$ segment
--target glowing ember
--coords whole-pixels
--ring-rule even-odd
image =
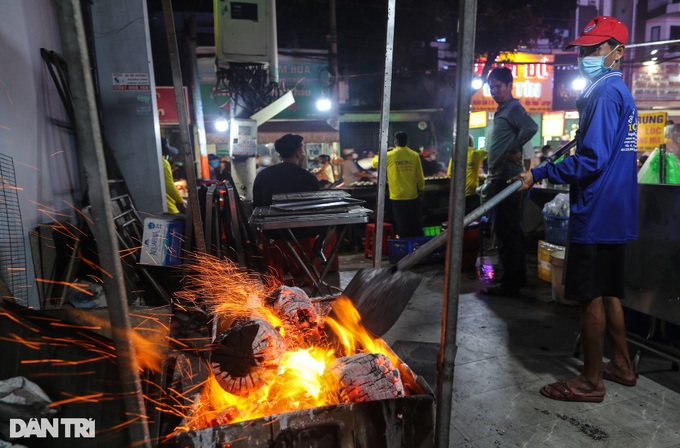
[[[285,343],[280,334],[267,322],[260,320],[251,320],[241,324],[237,324],[219,336],[213,345],[211,356],[211,363],[212,371],[219,383],[225,391],[240,396],[256,392],[265,384],[275,379],[285,352]]]
[[[310,299],[301,289],[284,287],[245,272],[229,261],[196,254],[188,266],[186,287],[175,295],[172,315],[173,329],[183,333],[170,335],[170,328],[154,318],[144,315],[134,316],[142,322],[127,336],[134,344],[140,369],[161,372],[173,365],[173,373],[166,384],[152,384],[153,376],[145,376],[146,401],[152,409],[164,412],[172,425],[180,424],[174,432],[234,423],[297,410],[351,402],[398,397],[419,391],[414,376],[383,340],[372,337],[361,325],[361,318],[350,300],[343,296],[332,299]],[[9,313],[0,313],[28,330],[33,337],[7,332],[0,340],[11,340],[32,350],[70,345],[76,345],[86,350],[90,356],[76,359],[63,359],[52,354],[24,360],[24,364],[45,363],[55,367],[80,367],[65,373],[73,378],[97,374],[92,367],[96,361],[116,359],[115,349],[109,340],[90,334],[88,330],[96,330],[107,336],[113,331],[107,319],[74,308],[68,313],[74,324],[50,317],[33,317],[46,320],[45,326],[57,330],[69,331],[70,337],[46,335]],[[80,397],[65,395],[57,397],[60,404],[111,400],[114,396],[86,394]],[[218,335],[212,343],[207,339],[210,315],[213,319],[213,335]],[[64,283],[68,288],[83,288],[81,283]],[[175,358],[167,356],[170,348],[174,351]],[[186,325],[175,327],[183,318]]]
[[[329,309],[322,306],[323,300],[310,300],[302,290],[261,283],[227,261],[222,261],[206,255],[197,255],[191,266],[193,273],[185,290],[178,294],[178,298],[198,304],[207,304],[213,311],[221,329],[231,326],[224,334],[241,333],[245,321],[264,336],[264,340],[254,336],[255,330],[245,339],[242,334],[225,345],[223,335],[215,341],[220,350],[212,349],[211,372],[199,395],[187,413],[184,424],[176,430],[190,430],[238,422],[290,411],[354,401],[398,397],[409,393],[400,380],[401,362],[383,340],[374,338],[362,327],[358,313],[349,299],[342,296],[332,301],[332,317],[327,316]],[[255,381],[251,378],[245,381],[246,393],[231,383],[225,385],[225,379],[235,373],[236,365],[258,375],[272,368],[274,358],[278,364],[276,375],[268,375],[267,381]],[[226,351],[238,352],[236,356],[224,365]],[[279,359],[278,334],[283,342],[285,354]],[[266,327],[278,332],[275,338]],[[243,349],[248,355],[244,365]],[[364,389],[368,382],[376,385]],[[258,325],[261,320],[269,325]]]

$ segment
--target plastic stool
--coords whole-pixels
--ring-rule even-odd
[[[374,242],[376,230],[375,227],[375,223],[370,223],[366,225],[365,248],[364,254],[366,258],[374,256]],[[394,238],[394,228],[392,224],[384,222],[383,225],[383,238],[382,253],[387,255],[388,251],[388,238]]]

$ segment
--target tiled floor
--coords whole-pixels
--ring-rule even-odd
[[[645,354],[640,363],[640,376],[637,386],[630,388],[606,381],[607,394],[603,403],[595,404],[559,402],[542,397],[537,390],[544,384],[574,376],[581,361],[573,356],[575,339],[578,331],[578,309],[553,302],[550,284],[536,279],[535,254],[529,258],[530,279],[521,296],[513,298],[485,297],[476,292],[484,285],[475,272],[462,273],[457,330],[457,352],[454,371],[453,414],[451,420],[451,447],[680,447],[680,372],[672,371],[671,362]],[[436,359],[440,343],[444,269],[443,264],[419,266],[412,270],[422,275],[425,280],[411,299],[400,319],[384,337],[404,360],[435,389],[437,376]],[[360,255],[341,255],[340,285],[345,285],[359,267],[371,267],[371,261]]]

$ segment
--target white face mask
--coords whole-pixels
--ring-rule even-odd
[[[617,60],[613,61],[610,66],[605,66],[604,63],[605,59],[615,51],[620,45],[618,45],[605,56],[589,56],[578,58],[579,71],[583,77],[593,80],[597,78],[612,69],[613,65]]]

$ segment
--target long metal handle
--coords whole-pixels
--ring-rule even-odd
[[[436,250],[436,249],[447,241],[448,231],[444,231],[439,234],[413,252],[407,255],[398,262],[396,266],[396,270],[405,270],[409,269],[421,261]],[[518,190],[522,184],[521,180],[517,180],[509,185],[482,205],[464,217],[464,228],[489,211]],[[559,149],[545,161],[540,164],[539,168],[550,162],[553,162],[565,154],[576,145],[576,140],[574,139]]]

